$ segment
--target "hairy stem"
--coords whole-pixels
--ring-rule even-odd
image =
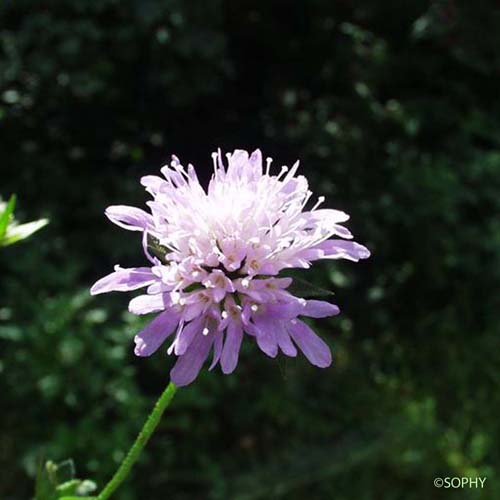
[[[143,449],[158,425],[165,410],[169,405],[177,389],[173,382],[169,384],[159,398],[132,446],[116,472],[112,478],[97,497],[90,497],[99,500],[107,500],[128,476],[133,466],[138,459]]]

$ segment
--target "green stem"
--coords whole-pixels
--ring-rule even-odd
[[[155,430],[161,419],[163,413],[170,403],[177,389],[175,385],[171,382],[160,396],[131,448],[128,452],[125,458],[112,478],[97,497],[97,500],[107,500],[127,477],[131,469],[139,457],[144,447]]]

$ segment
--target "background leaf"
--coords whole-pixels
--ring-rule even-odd
[[[16,203],[16,196],[12,194],[7,203],[0,214],[0,245],[4,245],[4,238],[8,228],[9,223],[13,215]]]

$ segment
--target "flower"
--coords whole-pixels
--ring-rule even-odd
[[[126,269],[116,266],[115,271],[97,282],[91,289],[92,295],[113,291],[129,291],[146,287],[146,293],[131,300],[128,310],[135,314],[160,313],[135,338],[135,354],[142,357],[152,355],[168,337],[174,336],[167,353],[179,356],[171,372],[171,380],[178,386],[187,385],[195,379],[208,356],[213,351],[212,369],[219,363],[224,374],[232,373],[237,364],[241,344],[245,335],[255,338],[259,348],[270,357],[275,357],[280,349],[286,356],[297,356],[297,347],[313,365],[324,368],[332,364],[329,346],[299,317],[321,318],[338,314],[340,308],[327,302],[296,297],[287,290],[293,279],[278,276],[282,270],[290,268],[309,268],[312,261],[323,259],[345,259],[356,261],[370,257],[367,248],[352,241],[352,235],[342,224],[350,217],[340,210],[318,208],[324,200],[322,196],[310,210],[304,210],[312,195],[305,177],[297,174],[299,161],[290,169],[282,167],[278,175],[271,175],[271,158],[263,165],[261,152],[257,150],[250,155],[245,150],[237,150],[228,155],[226,168],[220,151],[212,155],[214,172],[206,192],[200,184],[193,166],[183,167],[174,155],[170,164],[161,169],[163,176],[145,176],[140,181],[153,198],[147,204],[151,213],[129,206],[111,206],[105,211],[108,218],[120,227],[141,233],[144,251],[151,266]]]

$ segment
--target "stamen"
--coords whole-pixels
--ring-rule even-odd
[[[203,335],[206,336],[208,335],[209,331],[210,330],[206,327],[205,327],[202,332]]]
[[[299,213],[302,211],[312,195],[313,194],[312,191],[308,190],[306,193],[306,195],[303,200],[299,209],[298,212]]]
[[[289,170],[287,166],[282,166],[281,170],[278,176],[277,177],[278,180],[280,180],[280,179],[283,175],[284,174]]]
[[[257,312],[259,309],[259,307],[255,304],[254,303],[251,307],[251,309],[253,312]]]
[[[172,167],[176,167],[180,162],[177,156],[176,155],[172,155],[170,165]]]
[[[312,211],[316,210],[325,200],[325,197],[323,196],[319,196],[318,199],[317,203],[315,204],[311,210]]]
[[[273,160],[273,159],[269,157],[267,158],[266,159],[266,175],[269,175],[270,167]]]

